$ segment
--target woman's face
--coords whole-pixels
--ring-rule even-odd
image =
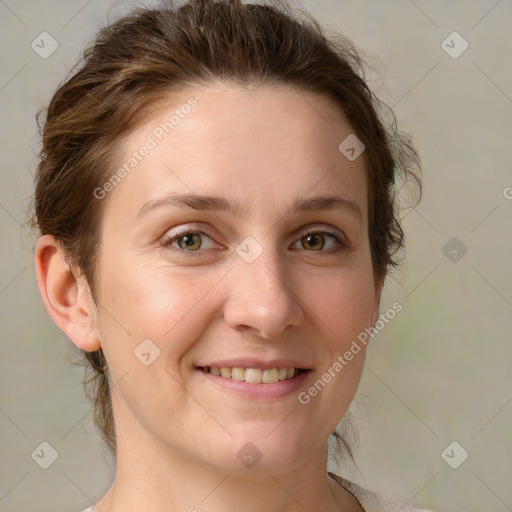
[[[119,440],[134,440],[156,456],[166,453],[229,470],[245,469],[261,456],[255,469],[285,471],[318,456],[326,440],[348,408],[359,383],[365,355],[364,348],[337,372],[332,369],[362,331],[376,322],[380,293],[373,276],[368,234],[367,191],[364,158],[341,144],[353,131],[331,100],[284,86],[248,90],[215,82],[204,89],[183,92],[182,101],[162,106],[123,141],[113,173],[118,177],[96,194],[105,202],[98,266],[98,305],[97,330],[110,370],[115,421]],[[281,379],[287,372],[264,369],[288,367],[309,369],[295,377],[273,383],[250,383],[236,379]],[[205,372],[204,367],[253,368],[246,372],[235,370],[232,378]],[[307,392],[317,381],[317,392]],[[312,200],[327,196],[333,201]]]

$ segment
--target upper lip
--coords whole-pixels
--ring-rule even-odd
[[[280,359],[265,360],[254,358],[237,358],[233,359],[219,360],[205,363],[197,366],[198,368],[202,367],[237,368],[255,368],[264,370],[274,368],[294,368],[307,370],[312,369],[311,365],[302,361],[284,358]]]

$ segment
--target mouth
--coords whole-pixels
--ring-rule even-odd
[[[202,366],[196,368],[205,373],[231,380],[253,384],[274,384],[280,382],[294,379],[303,373],[309,372],[309,369],[290,367],[258,368],[230,367]]]

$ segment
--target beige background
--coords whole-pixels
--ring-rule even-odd
[[[405,306],[402,312],[373,340],[359,392],[359,409],[354,406],[360,438],[357,461],[359,472],[350,467],[338,471],[364,486],[416,505],[441,511],[512,511],[512,443],[511,439],[512,403],[512,270],[512,202],[504,193],[512,184],[511,160],[512,110],[511,32],[512,6],[509,1],[303,0],[301,4],[322,22],[347,34],[367,54],[383,80],[372,81],[372,86],[394,108],[403,129],[412,132],[424,162],[424,198],[420,206],[406,216],[405,225],[408,243],[407,264],[387,283],[382,312],[397,299]],[[64,356],[70,344],[48,318],[37,292],[32,259],[33,237],[23,229],[36,161],[37,140],[34,117],[104,19],[112,2],[1,0],[0,5],[2,56],[0,87],[2,168],[0,174],[0,301],[2,356],[0,360],[0,512],[77,512],[102,495],[112,480],[113,463],[105,456],[88,414],[76,368],[71,370]],[[49,32],[60,45],[50,57],[44,60],[31,49],[31,43],[43,31]],[[45,440],[58,452],[58,459],[45,471],[35,463],[30,454]],[[458,470],[449,467],[440,454],[454,440],[470,454]],[[470,44],[467,50],[455,60],[440,45],[455,30]],[[441,250],[452,237],[457,237],[468,251],[458,262],[451,262]]]

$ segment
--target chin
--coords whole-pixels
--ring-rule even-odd
[[[304,439],[293,437],[277,430],[267,429],[262,430],[261,426],[253,430],[258,434],[252,435],[246,430],[244,435],[235,435],[222,445],[222,443],[215,443],[218,448],[217,453],[212,453],[209,458],[212,464],[220,469],[240,473],[266,473],[276,474],[288,471],[297,465],[300,457],[304,455],[304,446],[308,444]]]

